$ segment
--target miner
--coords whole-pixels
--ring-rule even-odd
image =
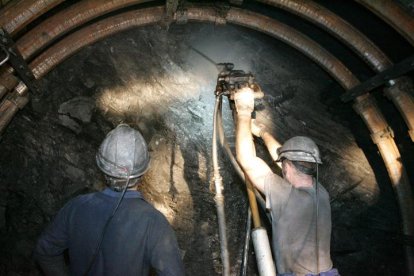
[[[310,275],[319,275],[330,276],[339,275],[337,270],[332,268],[332,263],[330,255],[331,215],[329,196],[324,187],[317,182],[317,167],[321,162],[319,150],[314,141],[307,137],[298,136],[287,140],[281,148],[276,141],[264,128],[251,119],[251,115],[254,110],[254,91],[246,87],[235,93],[234,97],[237,113],[236,146],[237,158],[245,173],[255,187],[266,196],[266,206],[270,211],[272,219],[272,246],[278,275]],[[273,172],[265,162],[256,156],[252,134],[263,139],[271,155],[276,162],[281,162],[283,178]]]
[[[164,216],[148,203],[144,199],[137,189],[141,182],[142,177],[149,167],[150,161],[146,143],[140,132],[122,123],[114,129],[110,131],[102,143],[96,156],[97,165],[104,174],[108,188],[100,192],[92,193],[79,196],[71,200],[60,210],[51,224],[43,233],[38,241],[34,254],[37,261],[46,275],[149,275],[150,271],[155,271],[157,275],[184,275],[184,270],[175,234]],[[68,266],[66,265],[64,256],[68,256]]]

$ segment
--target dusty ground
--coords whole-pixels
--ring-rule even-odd
[[[217,72],[214,66],[191,47],[196,49],[216,62],[233,62],[236,67],[253,73],[267,95],[257,115],[258,120],[266,124],[281,142],[294,135],[309,135],[320,145],[324,163],[321,174],[322,182],[331,195],[333,220],[332,255],[335,265],[345,275],[404,275],[404,263],[397,205],[384,170],[362,122],[353,112],[350,105],[341,104],[337,97],[342,90],[316,65],[294,50],[268,37],[231,26],[226,27],[199,24],[173,26],[167,31],[157,26],[148,27],[127,31],[88,47],[59,66],[42,81],[44,92],[43,96],[18,114],[0,141],[0,275],[39,275],[38,271],[31,259],[31,253],[37,237],[61,206],[69,199],[78,194],[103,189],[102,177],[94,163],[96,150],[107,132],[117,123],[125,122],[141,130],[149,145],[151,153],[151,168],[146,176],[142,190],[146,198],[168,218],[176,231],[188,275],[220,275],[221,268],[217,222],[212,184],[211,144],[214,91]],[[247,204],[244,189],[226,158],[222,155],[221,167],[225,185],[226,209],[232,275],[239,275]],[[224,122],[228,140],[234,141],[230,112],[225,104]],[[256,275],[255,262],[250,260],[248,275]],[[270,161],[259,141],[257,152]],[[254,254],[250,252],[250,259],[254,261]],[[371,165],[377,169],[375,175]]]

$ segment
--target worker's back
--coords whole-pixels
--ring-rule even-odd
[[[164,216],[144,200],[138,191],[127,191],[115,215],[107,227],[100,250],[90,270],[90,275],[148,275],[151,265],[161,275],[184,275],[184,272],[174,233]],[[121,193],[115,192],[108,188],[102,192],[79,196],[67,203],[59,213],[54,222],[40,239],[37,249],[37,254],[48,255],[53,250],[68,248],[71,274],[76,275],[84,275],[88,268],[106,223],[113,211]],[[43,241],[52,235],[57,242],[61,241],[68,244],[51,244]],[[63,235],[60,239],[59,235]]]
[[[331,214],[329,196],[327,192],[323,186],[319,184],[318,191],[319,195],[318,220],[318,240],[319,256],[316,252],[316,192],[315,187],[304,187],[296,188],[291,185],[285,180],[276,175],[273,175],[267,178],[267,199],[272,215],[273,245],[278,273],[294,272],[298,275],[321,271],[329,271],[332,267],[332,262],[330,256]],[[319,267],[317,267],[317,257],[319,260]]]

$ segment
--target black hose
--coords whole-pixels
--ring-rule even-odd
[[[214,180],[216,192],[215,198],[218,218],[219,230],[221,253],[223,269],[223,275],[228,276],[230,273],[229,257],[228,250],[226,234],[226,227],[224,205],[224,197],[222,193],[223,187],[222,179],[220,175],[218,162],[217,151],[217,116],[222,97],[221,95],[217,95],[215,104],[213,122],[213,130],[212,153],[214,176]]]
[[[245,231],[246,231],[244,244],[243,251],[243,255],[241,267],[240,272],[240,276],[246,276],[247,274],[247,270],[248,256],[250,244],[251,220],[252,221],[250,208],[247,208],[248,212],[247,215],[246,226]]]

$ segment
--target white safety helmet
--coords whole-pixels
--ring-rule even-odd
[[[322,164],[320,157],[320,153],[318,147],[314,141],[308,137],[302,136],[295,136],[286,141],[282,146],[277,149],[278,158],[275,162],[280,162],[285,158],[291,161],[298,161],[315,163]]]
[[[125,124],[119,124],[116,128],[109,132],[104,140],[101,144],[98,152],[96,156],[96,161],[99,168],[108,176],[121,179],[130,179],[137,178],[143,175],[148,169],[150,160],[147,145],[143,137],[140,132]]]

